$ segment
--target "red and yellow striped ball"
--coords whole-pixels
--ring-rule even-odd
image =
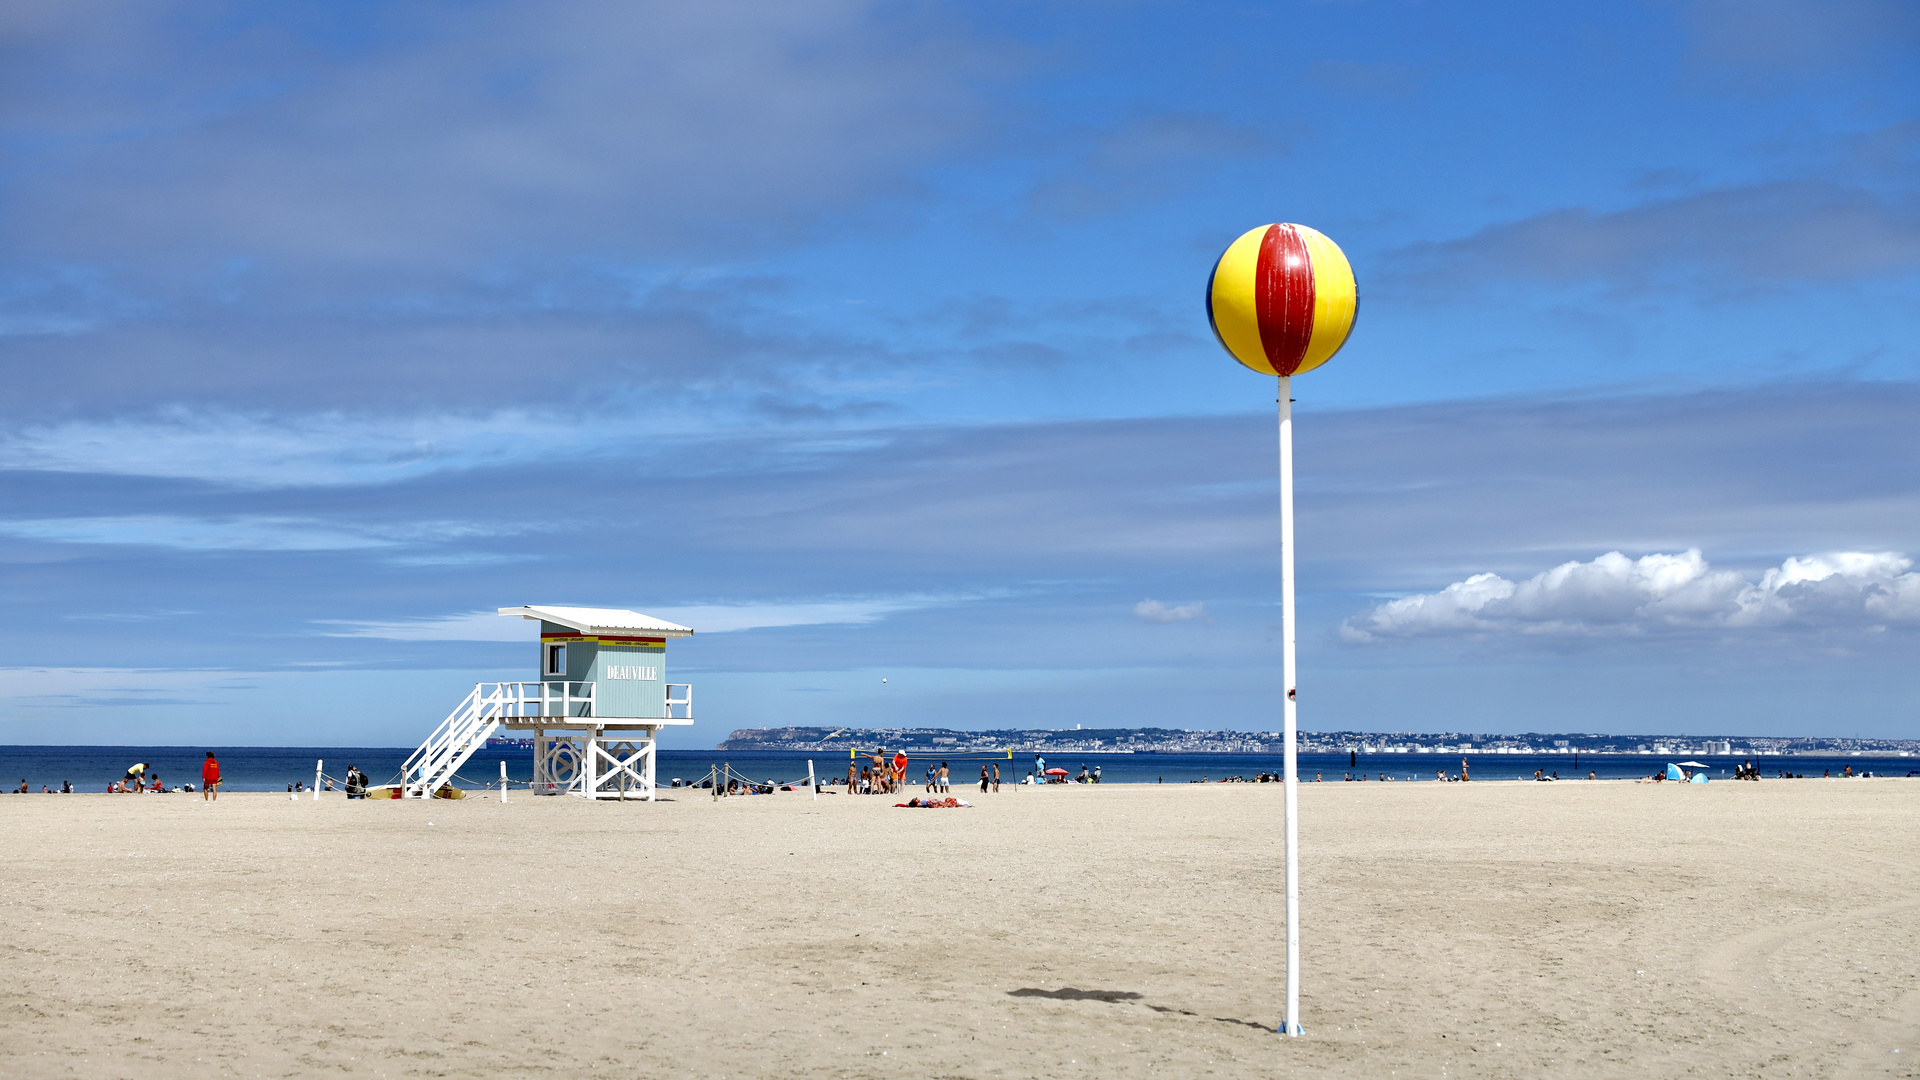
[[[1210,323],[1219,343],[1244,366],[1266,375],[1291,376],[1323,365],[1344,345],[1352,329],[1358,308],[1357,287],[1350,264],[1339,247],[1320,232],[1302,225],[1281,223],[1253,228],[1234,241],[1217,261],[1207,289]]]

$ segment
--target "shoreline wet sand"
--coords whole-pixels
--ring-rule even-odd
[[[978,804],[971,810],[894,809],[890,798],[792,793],[721,800],[683,790],[652,806],[531,797],[367,804],[258,795],[9,799],[0,803],[8,870],[0,885],[0,1060],[14,1076],[591,1075],[932,1077],[1398,1075],[1920,1076],[1920,780],[1669,784],[1302,784],[1304,1039],[1281,1038],[1280,785],[1122,785],[953,793]]]

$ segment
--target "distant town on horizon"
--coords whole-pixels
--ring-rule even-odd
[[[1019,751],[1046,753],[1275,753],[1283,750],[1281,733],[1163,728],[1053,729],[1000,729],[785,727],[735,730],[714,749],[737,751],[831,751],[895,749],[926,754]],[[1303,753],[1575,754],[1763,756],[1807,755],[1920,756],[1920,740],[1862,738],[1663,734],[1531,733],[1510,734],[1300,731],[1297,749]]]

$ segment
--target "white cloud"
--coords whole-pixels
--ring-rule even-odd
[[[355,550],[451,541],[472,537],[525,531],[525,525],[439,521],[360,527],[334,525],[304,518],[252,515],[212,518],[165,515],[106,516],[0,521],[0,534],[57,543],[148,546],[190,550],[309,551]]]
[[[578,456],[624,439],[593,426],[570,422],[564,413],[534,409],[508,409],[472,415],[425,414],[408,417],[357,417],[335,412],[293,416],[171,409],[154,416],[127,419],[79,420],[16,427],[0,435],[0,468],[189,479],[237,487],[312,486],[402,481],[434,473],[503,464],[530,458]],[[523,437],[533,429],[543,433],[537,441]],[[656,438],[661,427],[649,426]]]
[[[662,608],[650,613],[693,628],[698,633],[721,633],[752,629],[808,625],[857,625],[875,622],[892,613],[940,605],[964,598],[920,596],[849,599],[789,603],[777,602],[734,604],[711,604]]]
[[[1205,616],[1204,603],[1197,602],[1170,606],[1158,600],[1147,599],[1140,602],[1134,606],[1134,613],[1137,617],[1146,621],[1158,623],[1170,623],[1197,619]]]
[[[351,550],[388,546],[393,540],[361,534],[309,520],[253,516],[219,520],[154,515],[148,516],[67,518],[0,522],[0,533],[56,543],[153,546],[194,550],[239,550],[284,551]]]
[[[994,57],[955,21],[902,16],[871,0],[795,0],[785,3],[504,0],[487,4],[415,5],[369,13],[355,34],[315,33],[302,15],[250,10],[243,31],[198,33],[205,6],[153,0],[142,3],[47,5],[47,15],[10,27],[8,120],[39,137],[31,146],[37,166],[9,178],[14,230],[56,251],[120,254],[165,246],[392,266],[453,252],[520,253],[571,242],[599,251],[710,242],[714,233],[761,236],[896,187],[969,134],[982,116],[976,89]]]
[[[410,641],[478,641],[535,642],[538,637],[538,625],[522,618],[502,616],[493,611],[477,611],[468,613],[428,618],[384,621],[316,620],[319,624],[339,628],[322,632],[322,636]]]
[[[971,598],[919,596],[881,598],[842,599],[789,603],[776,602],[679,606],[649,609],[648,614],[690,627],[702,635],[753,629],[810,625],[855,625],[871,623],[895,612],[924,608]],[[331,627],[322,636],[417,641],[533,641],[538,631],[525,619],[503,617],[490,610],[434,617],[385,621],[317,620],[320,625]]]
[[[1832,627],[1874,628],[1893,622],[1920,621],[1920,574],[1912,572],[1912,560],[1900,553],[1839,552],[1789,558],[1753,582],[1737,571],[1712,569],[1696,548],[1679,554],[1651,554],[1635,560],[1613,551],[1587,562],[1569,562],[1517,583],[1490,573],[1475,575],[1436,592],[1391,600],[1345,621],[1340,633],[1349,643],[1391,638],[1503,634],[1578,636],[1625,636],[1685,628]]]

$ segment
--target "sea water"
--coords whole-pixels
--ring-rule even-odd
[[[0,746],[0,791],[15,791],[23,779],[35,793],[70,781],[76,792],[102,793],[134,763],[146,763],[149,782],[156,775],[170,788],[198,782],[206,751],[214,750],[221,765],[224,791],[283,791],[296,782],[311,786],[318,759],[337,790],[348,768],[356,765],[377,785],[396,779],[412,747],[20,746]],[[1189,783],[1280,774],[1284,759],[1279,753],[1065,753],[1044,753],[1047,768],[1066,768],[1073,777],[1098,766],[1103,783]],[[656,776],[663,789],[675,778],[694,784],[718,766],[759,782],[804,783],[810,758],[820,779],[846,776],[847,752],[762,752],[660,750]],[[1602,779],[1634,778],[1662,771],[1668,761],[1695,760],[1644,755],[1478,754],[1465,757],[1472,781],[1532,781],[1536,770],[1568,780],[1595,774]],[[1342,754],[1299,754],[1301,781],[1345,782],[1349,777],[1424,782],[1461,773],[1461,754],[1360,754],[1352,759]],[[1752,761],[1764,779],[1784,771],[1807,777],[1839,776],[1847,766],[1883,777],[1920,776],[1920,758],[1873,756],[1715,756],[1702,758],[1712,779],[1726,779],[1742,761]],[[1034,769],[1034,753],[1015,751],[1010,759],[1006,754],[909,755],[908,779],[917,789],[928,767],[946,761],[954,790],[977,786],[981,764],[999,765],[1003,784],[1019,783]],[[525,784],[533,775],[530,749],[489,747],[476,753],[461,769],[457,787],[478,788],[498,782],[502,760],[512,780]]]

